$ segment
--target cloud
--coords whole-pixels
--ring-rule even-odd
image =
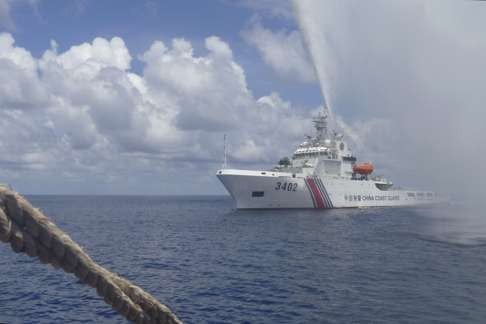
[[[110,41],[99,37],[94,39],[92,44],[86,43],[71,47],[67,52],[57,55],[57,46],[55,41],[52,49],[44,54],[44,63],[54,62],[59,65],[64,69],[73,71],[76,73],[86,71],[92,74],[99,72],[102,68],[110,66],[122,70],[126,70],[130,68],[131,57],[122,39],[118,37],[114,37]]]
[[[235,1],[233,0],[227,3],[252,9],[270,17],[278,18],[282,18],[288,20],[293,20],[294,16],[292,10],[291,2],[288,0],[237,0]]]
[[[247,43],[255,47],[259,52],[265,62],[272,67],[277,74],[284,78],[301,81],[301,82],[312,83],[316,81],[315,71],[305,46],[301,35],[299,31],[295,30],[290,31],[282,30],[275,32],[266,28],[257,20],[253,20],[249,25],[242,33],[243,37]]]
[[[0,27],[7,29],[12,29],[14,28],[14,24],[10,14],[11,9],[10,0],[0,0]]]
[[[46,104],[48,98],[48,94],[40,83],[37,72],[37,62],[27,50],[14,46],[14,38],[9,34],[0,34],[0,109],[30,108],[34,108],[42,106]]]
[[[75,45],[63,52],[58,52],[57,43],[53,42],[40,58],[34,58],[28,50],[16,46],[12,35],[0,34],[0,108],[0,157],[1,174],[8,179],[22,177],[44,177],[67,180],[96,179],[105,183],[111,181],[123,183],[128,175],[143,178],[142,174],[157,174],[153,179],[170,177],[184,169],[197,182],[200,176],[207,180],[208,173],[213,173],[221,161],[223,133],[228,133],[231,147],[229,160],[235,163],[268,163],[290,153],[288,147],[299,141],[308,123],[307,116],[275,92],[256,99],[248,87],[244,70],[234,59],[230,45],[214,35],[205,40],[206,52],[202,55],[196,55],[191,43],[183,39],[173,39],[170,45],[156,40],[145,53],[133,56],[127,49],[123,39],[116,37],[111,39],[95,38],[92,42]],[[131,70],[132,57],[137,57],[143,62],[143,73],[137,74]]]
[[[42,0],[0,0],[0,31],[5,30],[15,30],[16,28],[14,20],[12,17],[12,12],[15,7],[27,5],[31,9],[38,15],[38,3]]]

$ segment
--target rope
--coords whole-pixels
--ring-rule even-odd
[[[151,295],[129,281],[106,269],[95,262],[85,253],[81,247],[37,209],[31,206],[27,200],[17,193],[7,188],[0,187],[0,241],[10,244],[15,253],[25,253],[31,257],[37,257],[43,264],[50,264],[56,268],[61,268],[68,273],[72,273],[82,282],[96,289],[99,296],[116,311],[127,319],[137,323],[150,323],[177,324],[182,323],[170,309],[159,302]]]

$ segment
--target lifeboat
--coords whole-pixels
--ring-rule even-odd
[[[366,162],[364,163],[357,163],[353,165],[353,172],[356,173],[363,175],[367,175],[371,174],[374,170],[374,167],[372,163]]]

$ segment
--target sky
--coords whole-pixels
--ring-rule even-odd
[[[228,134],[230,166],[247,168],[270,167],[283,156],[291,154],[294,148],[312,128],[308,119],[323,103],[314,70],[297,27],[290,2],[240,0],[178,1],[0,0],[0,182],[9,182],[20,192],[44,194],[222,194],[226,192],[214,175],[223,161],[223,135]]]
[[[486,81],[485,57],[486,3],[479,1],[440,0],[425,1],[413,0],[322,0],[245,0],[179,1],[0,0],[0,182],[9,182],[21,193],[86,194],[225,194],[224,189],[214,175],[223,162],[223,134],[228,134],[229,166],[243,168],[269,168],[284,156],[289,156],[306,135],[313,132],[309,118],[326,103],[333,112],[334,126],[344,133],[360,160],[373,161],[379,174],[384,174],[399,185],[429,189],[472,188],[481,193],[478,171],[486,161],[485,146],[482,141],[483,126],[486,122],[484,85]]]

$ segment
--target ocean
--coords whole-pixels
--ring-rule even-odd
[[[45,212],[100,264],[138,284],[167,305],[186,323],[483,323],[486,317],[486,226],[472,222],[462,223],[462,214],[451,212],[451,208],[392,208],[305,210],[235,211],[230,197],[94,196],[27,196],[31,203]],[[41,264],[25,255],[14,254],[8,245],[1,244],[0,251],[0,323],[127,323],[98,297],[95,290],[81,284],[74,276]]]

